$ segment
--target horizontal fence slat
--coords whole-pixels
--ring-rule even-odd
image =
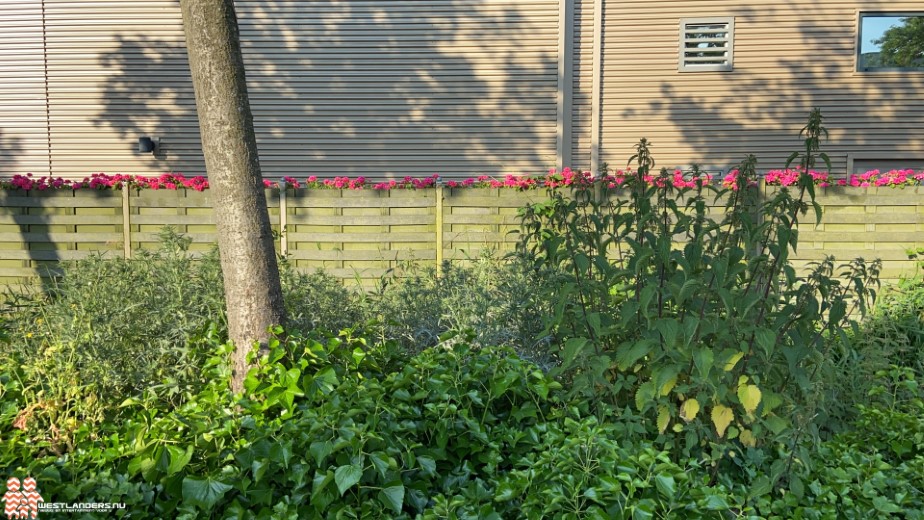
[[[188,233],[182,233],[182,235],[189,238],[194,243],[217,243],[217,235],[214,233]],[[147,242],[160,242],[160,234],[155,232],[132,232],[131,237],[132,242],[144,243]]]
[[[328,208],[424,208],[435,207],[435,201],[433,197],[425,198],[399,198],[371,197],[367,199],[355,198],[320,198],[295,196],[287,200],[287,207],[295,209]]]
[[[105,258],[123,257],[121,249],[112,249],[110,250],[0,250],[0,260],[67,261],[82,260],[97,255],[101,255]]]
[[[122,217],[120,214],[112,215],[52,215],[0,215],[0,225],[122,225]]]
[[[121,241],[122,237],[121,233],[88,233],[80,232],[76,233],[58,232],[51,232],[47,233],[39,232],[12,233],[6,232],[0,234],[0,242],[13,242],[46,243],[58,242],[65,243],[82,243],[86,242],[105,243],[115,241]]]
[[[311,215],[299,214],[295,215],[289,214],[287,217],[287,223],[290,227],[294,225],[341,225],[345,226],[354,225],[431,225],[435,223],[433,215],[371,215],[367,216],[361,215]]]
[[[337,261],[396,261],[419,260],[434,260],[436,256],[436,251],[432,249],[421,250],[417,249],[411,250],[323,250],[300,249],[288,251],[287,258],[294,260]]]
[[[0,207],[21,207],[44,208],[120,208],[122,204],[120,198],[116,196],[102,195],[96,197],[52,197],[0,196]]]
[[[342,243],[346,242],[355,243],[388,243],[411,242],[428,242],[434,240],[434,233],[410,233],[402,232],[380,233],[351,233],[347,232],[337,233],[301,233],[289,232],[287,235],[289,242],[322,243]]]

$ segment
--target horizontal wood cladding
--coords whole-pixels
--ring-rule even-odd
[[[237,10],[264,175],[364,175],[370,177],[396,177],[440,174],[445,177],[541,171],[555,162],[558,25],[558,0],[496,1],[431,0],[413,2],[391,0],[372,2],[275,2],[237,0]]]
[[[358,175],[380,178],[441,174],[444,178],[542,172],[556,163],[560,0],[236,0],[262,168],[267,177]],[[924,135],[919,130],[924,119],[924,72],[856,73],[855,50],[859,11],[924,11],[919,2],[838,1],[761,3],[741,0],[683,2],[569,0],[575,17],[571,35],[571,111],[563,116],[571,127],[571,167],[589,169],[592,143],[599,135],[603,162],[623,167],[639,137],[649,138],[659,167],[698,165],[725,170],[754,152],[762,169],[778,168],[801,143],[798,135],[812,106],[822,107],[831,138],[823,145],[838,172],[853,164],[875,164],[876,159],[924,161]],[[0,167],[5,175],[28,172],[81,178],[93,172],[155,174],[174,170],[192,175],[204,173],[194,95],[186,55],[178,0],[20,0],[0,2]],[[733,72],[678,72],[679,20],[699,18],[735,17]],[[602,41],[600,132],[594,137],[594,48]],[[156,155],[137,153],[137,140],[144,135],[161,138]],[[595,34],[596,19],[602,19],[602,34]]]
[[[44,41],[42,27],[42,4],[40,0],[21,0],[17,2],[0,2],[0,171],[22,173],[30,172],[39,175],[46,175],[50,172],[48,135],[48,123],[45,99],[45,82]]]
[[[846,1],[805,2],[787,1],[768,4],[740,1],[658,2],[638,1],[606,2],[602,102],[602,160],[623,165],[640,137],[650,139],[658,166],[673,167],[696,163],[711,168],[727,168],[740,162],[746,153],[757,154],[762,169],[781,167],[790,153],[801,148],[800,132],[812,107],[821,107],[831,137],[822,147],[831,157],[835,171],[845,172],[849,156],[905,157],[909,160],[924,157],[924,135],[916,130],[924,119],[924,72],[868,74],[854,72],[858,11],[922,11],[920,2]],[[735,17],[733,72],[678,72],[678,30],[680,18]]]
[[[45,28],[47,36],[48,95],[52,164],[56,175],[81,178],[95,172],[157,174],[169,171],[199,174],[204,172],[193,88],[190,78],[178,0],[157,0],[129,3],[120,0],[82,1],[45,0]],[[143,136],[161,137],[157,155],[137,153],[137,140]]]

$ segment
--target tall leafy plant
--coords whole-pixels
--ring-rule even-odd
[[[788,257],[797,246],[800,223],[809,209],[814,209],[817,224],[821,214],[810,175],[804,174],[796,187],[763,193],[756,181],[756,159],[750,155],[739,165],[729,186],[713,186],[696,170],[687,173],[697,182],[675,183],[665,170],[655,174],[650,142],[642,138],[629,162],[636,164],[635,173],[616,191],[579,186],[570,194],[552,192],[548,201],[524,209],[519,253],[541,274],[561,280],[543,295],[555,303],[545,325],[558,342],[560,362],[556,375],[568,379],[573,396],[650,416],[665,441],[685,453],[707,454],[717,461],[736,451],[755,450],[778,439],[798,439],[805,432],[814,432],[823,411],[816,400],[818,372],[833,342],[847,341],[842,332],[875,294],[878,266],[858,260],[839,266],[829,257],[798,273]],[[805,150],[794,155],[807,172],[818,158],[828,162],[818,147],[826,131],[816,109],[804,130]]]

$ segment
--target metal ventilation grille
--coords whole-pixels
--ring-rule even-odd
[[[688,72],[703,71],[733,71],[733,42],[734,18],[710,18],[708,19],[687,19],[681,20],[679,70]]]

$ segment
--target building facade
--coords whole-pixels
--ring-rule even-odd
[[[714,170],[728,169],[753,152],[763,170],[781,167],[790,153],[802,147],[798,134],[811,108],[821,107],[831,136],[824,145],[835,173],[893,167],[924,168],[924,63],[889,61],[883,42],[889,28],[916,30],[912,22],[924,16],[920,2],[838,1],[803,2],[602,0],[240,0],[236,3],[263,175],[400,177],[440,174],[446,177],[541,172],[549,168],[624,167],[639,137],[650,140],[659,167],[699,165]],[[0,3],[0,173],[82,177],[94,172],[153,175],[169,171],[204,174],[193,90],[188,69],[178,0],[20,0]],[[138,152],[138,140],[150,136],[157,145],[153,153]]]

